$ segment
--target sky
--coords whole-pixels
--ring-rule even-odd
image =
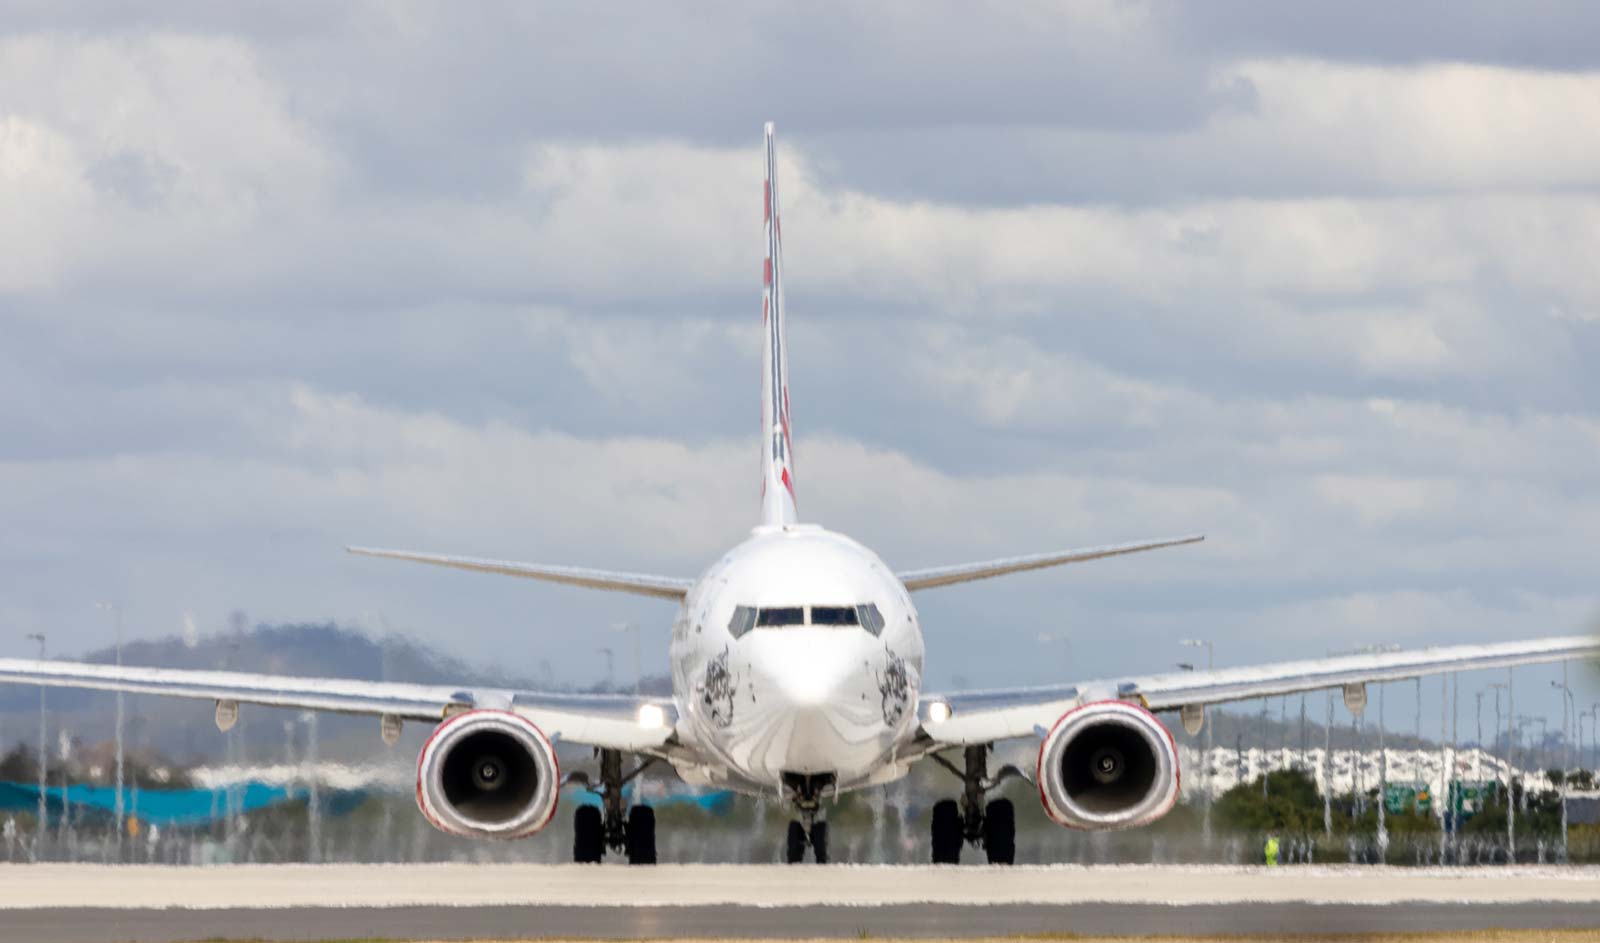
[[[633,5],[383,3],[179,3],[0,3],[0,654],[23,655],[42,631],[54,653],[77,653],[109,641],[114,602],[133,638],[223,630],[236,610],[255,622],[334,621],[409,636],[478,663],[548,665],[575,684],[604,676],[606,647],[631,674],[626,624],[638,625],[646,672],[664,670],[669,604],[344,555],[348,543],[692,576],[757,519],[762,121],[778,125],[800,515],[863,540],[897,569],[1204,531],[1204,544],[921,594],[931,687],[1047,682],[1172,668],[1186,636],[1213,640],[1219,666],[1345,650],[1576,633],[1595,626],[1600,548],[1600,176],[1600,10],[1588,4],[1127,2]],[[1558,712],[1552,669],[1522,671],[1528,709]],[[1584,676],[1578,700],[1600,701],[1600,684]]]

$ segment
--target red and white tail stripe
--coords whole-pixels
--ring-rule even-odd
[[[762,305],[764,333],[762,415],[763,439],[763,458],[762,523],[766,525],[789,525],[797,522],[789,401],[782,284],[781,235],[776,168],[774,124],[765,124],[765,148],[764,217],[766,253],[763,269],[764,288]]]

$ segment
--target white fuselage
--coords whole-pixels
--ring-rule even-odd
[[[924,652],[916,611],[903,585],[876,555],[856,541],[813,525],[760,527],[710,567],[687,594],[674,625],[670,652],[680,737],[701,756],[726,768],[707,766],[690,777],[758,789],[779,788],[784,774],[832,774],[835,788],[846,789],[898,775],[894,753],[914,732]]]

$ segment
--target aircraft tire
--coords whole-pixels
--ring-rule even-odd
[[[828,823],[824,821],[818,821],[812,824],[810,835],[810,840],[814,861],[819,864],[828,864]]]
[[[657,863],[654,810],[650,806],[636,805],[630,809],[625,829],[627,858],[630,865],[653,865]]]
[[[800,822],[792,820],[788,825],[786,844],[786,862],[792,864],[803,862],[807,843],[806,833]]]
[[[605,849],[602,816],[599,808],[587,805],[579,805],[574,813],[574,829],[573,860],[577,863],[598,863],[603,860]]]
[[[956,800],[947,799],[936,802],[932,810],[931,824],[932,828],[932,862],[936,864],[959,864],[963,837],[962,832],[963,822]]]
[[[1009,799],[997,799],[987,804],[983,826],[985,851],[989,864],[1013,865],[1015,860],[1015,816],[1013,804]]]

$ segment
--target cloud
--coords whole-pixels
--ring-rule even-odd
[[[725,8],[701,18],[644,10],[626,21],[560,6],[391,4],[219,11],[211,4],[10,6],[0,60],[0,487],[7,624],[48,628],[65,651],[98,637],[82,616],[86,598],[119,595],[149,632],[177,626],[184,611],[215,625],[234,607],[289,620],[385,611],[411,632],[452,640],[466,656],[503,655],[508,639],[589,671],[584,626],[667,617],[651,603],[343,558],[346,541],[693,574],[752,522],[760,244],[758,124],[778,120],[801,510],[910,566],[1203,529],[1206,545],[923,596],[936,677],[1010,681],[1030,637],[1069,632],[1081,671],[1146,670],[1135,657],[1203,629],[1243,660],[1384,639],[1567,632],[1592,600],[1596,403],[1599,114],[1586,14],[1559,10],[1565,36],[1534,35],[1535,17],[1377,11],[1368,19],[1221,7],[1199,24],[1189,9],[1158,2],[1017,6],[977,19],[954,7]]]

